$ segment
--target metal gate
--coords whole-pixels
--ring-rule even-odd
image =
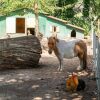
[[[98,94],[98,100],[100,100],[100,38],[95,35],[97,34],[93,34],[93,54],[94,62],[94,66],[93,70],[95,71],[96,75],[97,88]]]

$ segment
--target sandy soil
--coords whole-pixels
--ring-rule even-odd
[[[76,69],[79,64],[79,62],[78,58],[68,59],[64,59],[64,67],[62,72],[57,71],[58,65],[58,61],[55,55],[50,55],[46,52],[48,51],[43,51],[39,64],[39,66],[34,66],[34,68],[20,69],[1,70],[0,73],[0,100],[97,100],[96,97],[97,97],[96,90],[96,81],[92,79],[92,71],[86,72],[87,71],[77,72]],[[86,87],[84,91],[76,92],[70,92],[66,91],[66,79],[70,73],[75,72],[78,74],[79,78],[83,79],[86,83]],[[88,66],[91,70],[92,68],[92,56],[88,56]]]

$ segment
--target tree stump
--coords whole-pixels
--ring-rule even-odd
[[[2,39],[0,41],[0,68],[17,68],[26,67],[24,68],[31,66],[33,67],[38,65],[40,57],[41,57],[41,53],[42,53],[40,42],[35,36],[31,35],[32,36],[27,36],[14,38]]]

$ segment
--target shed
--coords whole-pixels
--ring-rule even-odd
[[[34,35],[35,33],[34,34],[35,22],[35,17],[34,13],[32,9],[28,9],[26,8],[24,9],[25,8],[13,11],[7,15],[3,16],[0,17],[0,37],[6,37],[4,36],[9,35],[11,37],[26,36],[29,29],[31,29]]]
[[[33,10],[32,9],[24,8],[22,9],[21,9],[13,11],[7,15],[3,16],[0,16],[0,37],[6,37],[4,36],[9,35],[11,37],[15,37],[23,35],[27,35],[28,31],[28,30],[32,31],[33,34],[35,34],[34,29],[35,31],[35,15]],[[48,16],[48,15],[43,13],[39,13],[39,32],[43,34],[44,37],[48,37],[52,35],[53,34],[58,34],[56,35],[60,38],[70,37],[73,36],[77,38],[84,38],[84,29],[74,25],[70,24],[69,23],[68,21],[57,18],[52,16]],[[75,35],[72,35],[71,32],[74,29],[76,31]]]

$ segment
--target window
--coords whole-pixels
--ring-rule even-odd
[[[27,35],[31,34],[34,35],[35,35],[35,28],[27,28]]]
[[[76,37],[76,31],[73,29],[71,32],[71,37]]]
[[[56,32],[57,31],[57,27],[55,26],[53,26],[53,32]]]
[[[59,32],[59,26],[52,26],[51,25],[50,30],[52,33],[56,33]]]

